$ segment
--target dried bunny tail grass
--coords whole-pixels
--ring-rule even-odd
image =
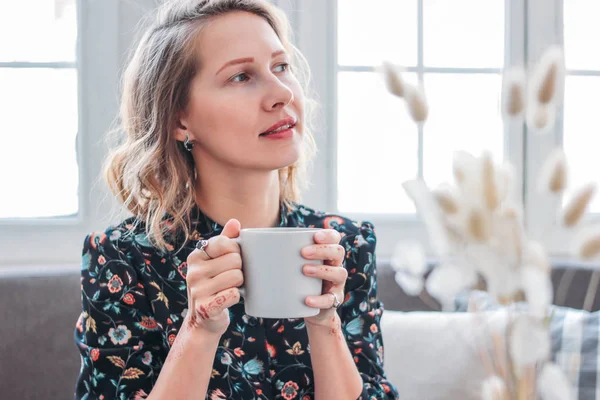
[[[541,243],[536,241],[529,241],[526,246],[524,253],[523,262],[524,265],[529,265],[534,266],[538,268],[544,272],[549,273],[551,269],[551,265],[547,253],[545,249]]]
[[[556,109],[555,105],[551,104],[544,105],[533,102],[530,102],[527,107],[526,114],[526,122],[528,127],[540,133],[545,133],[554,127],[556,116]]]
[[[504,72],[503,76],[502,91],[502,98],[501,102],[503,115],[508,118],[515,118],[520,116],[523,112],[525,108],[526,88],[526,75],[524,69],[521,67],[513,67]]]
[[[572,227],[576,225],[580,222],[588,207],[596,191],[596,183],[588,183],[580,188],[572,197],[563,211],[563,215],[562,220],[565,227]]]
[[[588,260],[596,257],[600,255],[600,225],[595,225],[586,228],[580,232],[573,245],[573,254],[583,259]]]
[[[494,375],[485,379],[482,384],[482,400],[510,400],[509,392],[505,383],[500,377]]]
[[[550,192],[558,194],[562,193],[565,189],[567,185],[567,162],[565,154],[562,148],[557,148],[546,158],[541,171],[538,186],[539,191],[544,192]]]
[[[475,239],[482,242],[486,242],[491,236],[492,231],[491,222],[489,216],[482,208],[475,206],[470,211],[468,217],[468,231],[471,236]]]
[[[415,205],[417,213],[422,220],[426,228],[434,252],[438,257],[443,257],[449,254],[450,246],[447,231],[443,221],[443,215],[430,190],[422,179],[413,179],[402,183],[403,188]]]
[[[517,259],[522,263],[525,233],[523,222],[523,215],[524,213],[521,207],[515,204],[504,204],[498,214],[502,218],[507,222],[510,230],[508,237],[509,243],[506,244],[514,253]]]
[[[459,186],[463,185],[466,182],[467,178],[472,179],[473,172],[477,165],[477,161],[475,157],[471,154],[467,152],[462,150],[458,150],[453,153],[453,164],[452,164],[455,181]]]
[[[513,165],[507,162],[505,162],[499,166],[496,170],[496,181],[498,193],[498,199],[500,203],[511,200],[514,195],[515,185],[516,185],[515,180],[516,173]]]
[[[418,123],[424,122],[427,119],[429,110],[426,98],[423,87],[420,85],[416,86],[414,85],[406,84],[404,93],[407,107],[410,115],[413,120]]]
[[[565,73],[565,66],[564,53],[561,47],[557,46],[552,46],[544,52],[539,61],[534,68],[530,81],[531,87],[531,100],[535,100],[539,105],[547,105],[553,103],[557,103],[562,96],[562,92],[564,87]]]
[[[448,184],[442,184],[431,191],[434,197],[440,207],[446,214],[450,215],[454,215],[458,213],[459,209],[459,202],[458,197],[455,190]]]
[[[398,97],[403,98],[405,95],[406,89],[406,85],[397,66],[388,61],[383,61],[381,68],[381,72],[383,73],[386,86],[387,90],[392,94]]]
[[[500,201],[499,198],[498,188],[496,182],[496,172],[491,153],[485,151],[482,156],[481,167],[482,165],[481,175],[484,199],[486,205],[491,212],[497,209]]]
[[[527,98],[526,120],[528,127],[535,130],[539,133],[543,133],[547,132],[553,128],[556,120],[556,110],[563,97],[565,76],[565,66],[563,50],[557,46],[552,46],[544,52],[539,61],[535,66],[530,76]]]

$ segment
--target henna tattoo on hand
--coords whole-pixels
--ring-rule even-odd
[[[203,320],[208,320],[212,316],[219,314],[217,313],[223,311],[223,304],[234,297],[234,293],[230,292],[228,294],[222,295],[217,296],[211,301],[207,304],[200,305],[198,313]]]
[[[331,318],[331,322],[335,325],[334,326],[330,331],[330,335],[337,337],[338,340],[343,340],[343,334],[340,321],[337,319],[335,315]]]
[[[190,324],[182,324],[181,328],[177,335],[175,342],[170,352],[173,353],[173,360],[176,361],[182,357],[184,353],[184,347],[182,339],[186,336],[191,329],[195,321],[193,323],[192,320]],[[195,318],[193,315],[191,318]]]

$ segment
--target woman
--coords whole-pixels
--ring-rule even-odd
[[[375,237],[372,224],[358,224],[339,216],[319,213],[295,202],[314,143],[307,126],[308,103],[300,83],[302,58],[288,40],[286,17],[277,9],[264,0],[173,1],[165,3],[158,11],[156,23],[145,33],[125,71],[120,122],[126,138],[108,157],[106,176],[112,190],[134,216],[84,240],[82,269],[82,312],[74,333],[83,360],[76,388],[76,398],[161,399],[348,399],[397,398],[397,390],[386,380],[383,368],[383,348],[379,322],[383,308],[377,299],[374,258]],[[242,283],[240,251],[234,240],[242,227],[269,227],[274,226],[306,226],[327,228],[315,237],[316,245],[302,249],[307,262],[304,273],[324,280],[323,295],[305,299],[308,305],[322,310],[316,317],[292,320],[259,319],[246,315],[238,288]],[[327,260],[324,266],[310,260]]]

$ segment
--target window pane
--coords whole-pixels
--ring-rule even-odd
[[[598,50],[598,40],[600,37],[600,2],[597,0],[563,0],[564,20],[564,39],[566,64],[569,69],[583,69],[600,70],[600,53]]]
[[[563,142],[569,165],[569,195],[576,188],[590,181],[595,182],[600,185],[600,160],[598,154],[600,147],[600,122],[597,117],[600,100],[600,77],[567,76],[565,87],[564,122],[564,133]],[[600,194],[597,193],[590,210],[595,213],[600,213]],[[565,200],[571,196],[566,196]]]
[[[0,218],[42,217],[70,215],[78,212],[78,169],[76,157],[76,140],[78,116],[77,97],[77,75],[75,69],[0,69],[0,109],[2,113],[0,120],[0,180],[2,187],[2,201],[0,205]]]
[[[77,20],[75,6],[76,0],[1,0],[0,5],[0,38],[0,61],[5,62],[17,61],[28,62],[54,62],[59,61],[74,62],[76,53]]]
[[[417,62],[417,0],[370,0],[367,5],[364,1],[348,0],[338,0],[338,64],[343,65],[361,65],[368,66],[379,65],[386,59],[403,66],[415,66]]]
[[[424,26],[424,62],[425,66],[446,67],[480,67],[501,68],[504,64],[504,4],[504,0],[427,0],[423,2]]]
[[[386,213],[414,213],[414,206],[404,193],[401,183],[416,176],[418,169],[418,135],[416,126],[409,118],[403,102],[386,91],[381,75],[368,72],[340,72],[338,76],[338,116],[337,121],[338,143],[338,209],[345,212]],[[407,73],[406,80],[416,82],[416,76]]]
[[[425,88],[431,112],[424,128],[424,177],[428,185],[433,188],[443,181],[453,181],[452,170],[453,154],[455,150],[464,150],[479,156],[484,149],[491,151],[496,162],[501,162],[504,154],[503,126],[500,115],[499,104],[501,85],[500,75],[492,74],[425,74]]]

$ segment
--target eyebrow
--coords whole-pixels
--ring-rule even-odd
[[[217,71],[216,75],[217,75],[224,69],[230,66],[240,64],[248,63],[253,62],[255,61],[253,57],[246,57],[248,58],[243,58],[232,60],[226,63]],[[271,58],[274,58],[282,54],[286,54],[285,50],[279,50],[272,53]]]

